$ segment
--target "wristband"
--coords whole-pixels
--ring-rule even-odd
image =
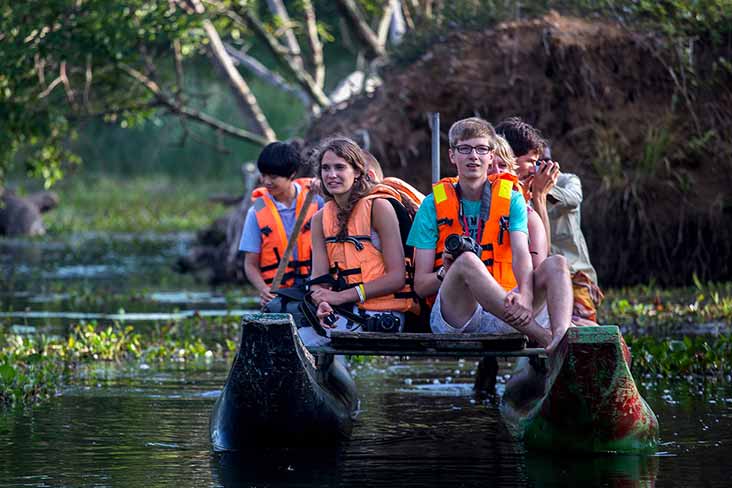
[[[359,284],[356,288],[357,294],[359,298],[360,303],[364,303],[366,300],[366,296],[364,286],[363,284]]]
[[[438,280],[442,282],[443,281],[446,270],[444,266],[441,266],[439,270],[437,271],[436,276]]]

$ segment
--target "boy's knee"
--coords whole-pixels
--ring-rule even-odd
[[[546,258],[545,262],[549,271],[553,273],[569,273],[569,270],[566,258],[561,255],[554,255]]]
[[[473,272],[478,267],[484,267],[483,263],[477,255],[472,252],[464,252],[456,258],[451,267],[456,269],[463,273],[469,273]]]
[[[539,286],[546,286],[559,276],[565,275],[569,277],[568,265],[565,257],[557,254],[546,258],[536,270],[535,272]]]

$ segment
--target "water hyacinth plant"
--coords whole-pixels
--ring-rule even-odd
[[[67,337],[51,337],[41,334],[31,336],[5,333],[0,335],[0,406],[8,407],[18,404],[31,404],[55,394],[65,383],[73,383],[78,366],[99,361],[113,362],[130,361],[152,362],[175,361],[180,362],[221,359],[226,358],[236,350],[236,335],[238,331],[238,317],[219,317],[211,320],[197,317],[185,320],[163,324],[141,331],[132,326],[116,323],[106,326],[99,326],[93,323],[78,324],[72,327]]]

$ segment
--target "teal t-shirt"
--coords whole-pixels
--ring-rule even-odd
[[[439,235],[434,199],[434,195],[431,193],[425,197],[415,217],[406,243],[418,249],[435,249]],[[526,202],[520,191],[512,190],[509,218],[509,231],[520,231],[528,234],[528,222]],[[480,212],[480,200],[475,201],[463,199],[463,208],[467,222],[470,236],[477,240],[477,235]]]

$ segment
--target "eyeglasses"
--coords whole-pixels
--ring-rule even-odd
[[[464,145],[452,146],[458,153],[465,155],[470,155],[474,149],[477,155],[486,155],[490,153],[493,149],[492,147],[483,145],[477,146],[472,146],[468,144]]]

